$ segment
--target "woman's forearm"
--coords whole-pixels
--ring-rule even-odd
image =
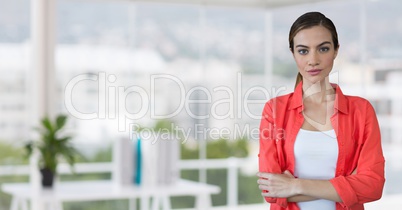
[[[268,173],[264,172],[260,172],[256,175],[260,177],[257,182],[259,185],[259,189],[263,191],[261,196],[268,197],[285,198],[289,198],[291,202],[301,202],[301,199],[314,199],[312,198],[329,200],[337,202],[342,202],[342,201],[337,192],[329,180],[315,180],[295,178],[287,171],[282,174]],[[308,196],[306,197],[298,197],[300,196]]]
[[[312,196],[300,195],[294,195],[296,196],[288,197],[287,200],[289,202],[303,202],[316,200],[319,198],[310,197]]]
[[[342,201],[332,184],[327,180],[316,180],[300,179],[296,179],[296,188],[297,194],[319,199],[324,199],[333,201],[338,202],[342,202]]]
[[[326,196],[321,193],[318,193],[323,196],[321,197],[316,197],[305,195],[298,195],[290,197],[286,200],[289,202],[301,202],[317,200],[321,198],[326,199],[327,198],[323,198],[324,196],[328,198],[328,197],[332,198],[328,200],[330,200],[338,202],[342,202],[339,196],[329,181],[321,180],[306,180],[301,179],[304,185],[308,186],[304,186],[304,188],[310,188],[308,185],[314,185],[318,183],[316,182],[325,182],[320,184],[326,186],[320,186],[329,189],[326,189]],[[357,168],[350,174],[353,175],[357,173]],[[313,191],[316,189],[309,189]],[[317,190],[316,192],[315,190],[314,194],[316,194]],[[319,192],[321,192],[322,191],[317,191]],[[312,193],[308,193],[311,194],[313,194]]]

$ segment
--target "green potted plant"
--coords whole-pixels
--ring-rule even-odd
[[[36,129],[39,133],[40,138],[36,141],[29,141],[25,147],[27,151],[29,157],[36,148],[40,154],[39,159],[39,168],[41,172],[42,176],[42,186],[47,187],[52,187],[53,185],[54,178],[57,174],[57,171],[56,171],[60,158],[64,158],[65,162],[66,160],[70,166],[73,167],[75,160],[75,155],[78,153],[71,144],[72,136],[66,135],[62,135],[61,133],[66,123],[67,119],[67,115],[58,115],[53,122],[49,117],[44,117],[41,121],[40,126]]]

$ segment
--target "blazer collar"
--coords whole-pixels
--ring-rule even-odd
[[[347,114],[348,112],[347,98],[346,97],[343,93],[340,88],[338,84],[331,83],[331,86],[336,89],[335,90],[336,98],[335,97],[334,109],[335,109],[343,113]],[[296,87],[294,91],[293,96],[290,100],[289,110],[294,109],[301,107],[301,112],[304,108],[303,103],[303,97],[302,82],[300,82]]]

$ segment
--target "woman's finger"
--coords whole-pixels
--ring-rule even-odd
[[[260,185],[269,185],[270,184],[270,180],[264,179],[260,179],[256,181],[258,182],[257,183]]]
[[[265,191],[263,190],[268,191],[269,191],[269,187],[265,185],[259,185],[259,189]]]
[[[256,174],[258,175],[256,176],[259,176],[261,178],[267,179],[271,178],[273,174],[269,173],[260,172]]]

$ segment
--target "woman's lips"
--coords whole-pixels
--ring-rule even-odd
[[[315,69],[307,71],[310,75],[314,76],[319,74],[322,70],[320,69]]]

